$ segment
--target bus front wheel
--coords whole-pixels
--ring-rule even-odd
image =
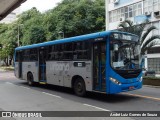
[[[76,95],[81,96],[85,96],[86,92],[86,89],[85,84],[83,80],[84,79],[78,78],[74,83],[74,91]]]
[[[32,73],[28,73],[27,77],[27,81],[29,86],[33,86],[34,84],[34,78]]]

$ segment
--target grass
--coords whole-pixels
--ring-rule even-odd
[[[14,67],[12,66],[0,66],[0,69],[4,71],[13,71],[14,69]]]

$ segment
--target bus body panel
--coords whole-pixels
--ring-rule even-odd
[[[90,40],[92,44],[92,46],[87,47],[91,50],[91,54],[90,52],[92,58],[82,60],[78,58],[76,62],[74,58],[74,57],[69,61],[59,61],[64,59],[52,59],[45,58],[42,65],[44,65],[45,63],[44,75],[42,71],[40,73],[40,57],[39,57],[41,52],[38,52],[38,58],[36,62],[23,62],[22,60],[22,78],[19,79],[23,79],[27,80],[27,73],[30,72],[32,73],[34,78],[34,82],[41,82],[40,77],[42,74],[46,83],[61,86],[69,87],[73,87],[72,81],[74,76],[78,76],[82,77],[85,83],[86,90],[89,91],[105,92],[107,94],[111,94],[128,91],[132,90],[139,89],[142,87],[142,83],[141,78],[142,74],[140,72],[139,76],[134,77],[129,79],[121,76],[112,67],[110,61],[110,44],[111,44],[109,36],[111,35],[112,31],[104,31],[106,32],[95,33],[87,35],[78,36],[70,38],[66,38],[61,40],[57,40],[43,43],[30,45],[16,48],[15,51],[24,51],[30,49],[41,49],[46,52],[45,56],[48,56],[49,48],[51,46],[59,44],[71,43]],[[99,82],[95,82],[94,77],[95,72],[93,71],[94,67],[94,61],[96,61],[96,57],[94,57],[94,53],[93,50],[95,42],[101,42],[106,44],[105,49],[106,47],[105,68],[106,66],[105,71],[102,71],[102,67],[101,65],[103,61],[104,63],[103,59],[97,64],[98,66],[99,72],[96,72],[98,76],[96,80]],[[18,79],[19,77],[19,71],[20,71],[18,62],[15,61],[15,75]],[[103,76],[105,81],[105,85],[104,90],[100,89],[95,89],[101,86],[103,86],[102,82],[102,78]],[[120,82],[120,84],[117,84],[110,80],[110,78],[114,78]],[[132,35],[132,34],[121,32],[118,32],[124,34]],[[118,33],[116,30],[112,33]],[[102,73],[105,73],[105,77],[104,75],[102,76]],[[93,87],[98,84],[98,87]],[[103,58],[103,56],[100,56],[100,58]],[[102,39],[103,37],[103,41],[101,41]],[[103,47],[99,47],[99,49],[101,48]],[[98,53],[101,54],[101,52]]]
[[[19,62],[15,62],[14,66],[15,72],[14,72],[16,77],[20,79],[19,76],[19,70],[20,72],[19,68],[20,70],[19,66]]]
[[[31,72],[34,78],[34,82],[38,82],[39,80],[38,72],[39,74],[38,69],[38,62],[23,62],[22,65],[23,70],[22,71],[23,74],[22,75],[24,80],[27,80],[27,75],[30,71]]]
[[[138,77],[134,78],[131,78],[125,79],[121,76],[115,72],[115,71],[110,68],[108,80],[109,82],[109,89],[108,93],[111,94],[122,92],[124,92],[138,89],[142,88],[142,73],[139,74]],[[110,78],[111,77],[117,80],[122,84],[120,85],[116,84],[111,81]]]
[[[84,61],[86,62],[82,61],[47,61],[46,64],[46,69],[47,83],[50,84],[62,86],[68,87],[72,87],[72,79],[73,77],[78,75],[78,76],[82,77],[84,81],[86,86],[86,90],[88,91],[92,91],[92,84],[91,79],[92,81],[91,72],[91,61]],[[81,64],[85,64],[84,66]]]
[[[52,45],[57,44],[65,43],[69,42],[67,43],[72,42],[83,41],[87,40],[94,39],[102,37],[104,37],[111,34],[113,32],[111,31],[107,31],[107,32],[105,31],[103,32],[94,33],[90,34],[84,35],[73,37],[67,38],[56,40],[51,41],[37,44],[29,45],[15,48],[15,50],[22,50],[36,48],[40,48],[40,47]],[[132,35],[133,34],[127,33],[128,34]],[[122,32],[120,33],[124,33],[126,32]],[[116,32],[118,32],[117,30]]]
[[[142,88],[142,82],[137,82],[125,84],[123,84],[120,86],[116,84],[114,84],[114,83],[110,81],[110,86],[113,86],[111,87],[110,87],[109,94],[113,94],[117,93],[130,91],[135,90]]]

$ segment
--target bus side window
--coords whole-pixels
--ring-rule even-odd
[[[63,47],[64,47],[63,50],[63,59],[66,60],[72,60],[73,58],[73,54],[72,43],[65,43]]]
[[[90,42],[86,40],[86,41],[75,42],[73,45],[73,59],[76,60],[83,60],[90,59],[91,58],[89,53],[91,48],[90,46]]]
[[[24,50],[23,53],[23,61],[30,61],[30,50]]]
[[[59,61],[63,59],[63,44],[59,44],[57,45],[58,47],[58,51],[57,49],[58,55],[57,53],[58,57],[57,55]]]
[[[38,59],[38,52],[36,48],[35,49],[31,49],[30,52],[30,61],[37,61]]]
[[[16,53],[15,62],[19,62],[19,51],[16,51]]]
[[[55,60],[55,45],[51,45],[53,46],[49,46],[48,49],[48,60]]]

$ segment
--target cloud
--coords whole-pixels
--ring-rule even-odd
[[[58,3],[59,3],[63,0],[27,0],[26,2],[22,4],[20,8],[21,10],[21,12],[31,9],[32,7],[36,7],[40,12],[43,12],[50,9],[54,8],[57,4]]]

